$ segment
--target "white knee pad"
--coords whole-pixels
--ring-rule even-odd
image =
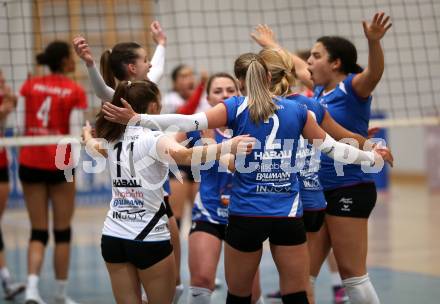
[[[181,285],[177,285],[175,291],[174,299],[173,300],[173,304],[177,304],[184,291],[184,287],[183,284],[179,284]]]
[[[380,302],[376,292],[369,278],[368,274],[360,277],[354,277],[343,280],[342,282],[345,288],[351,304],[380,304]]]
[[[189,298],[188,303],[191,304],[210,304],[211,302],[211,296],[212,292],[210,289],[193,286],[189,286]]]

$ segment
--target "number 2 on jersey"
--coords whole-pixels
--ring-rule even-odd
[[[266,143],[266,149],[281,149],[281,144],[279,143],[274,143],[279,126],[279,119],[277,115],[275,114],[274,114],[264,123],[269,123],[269,119],[273,118],[273,126],[271,132],[268,137]]]
[[[36,115],[38,119],[42,121],[42,127],[48,127],[50,109],[51,107],[52,99],[49,95],[43,102],[38,111]]]

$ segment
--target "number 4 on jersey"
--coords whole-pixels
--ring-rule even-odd
[[[52,98],[49,96],[44,100],[37,113],[37,119],[41,120],[42,122],[42,126],[47,128],[49,120],[49,116],[51,105]]]

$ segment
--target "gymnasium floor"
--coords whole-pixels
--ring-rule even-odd
[[[389,196],[382,196],[373,213],[370,223],[369,273],[383,303],[440,303],[440,195],[430,195],[424,183],[394,182]],[[104,206],[99,208],[83,207],[77,210],[74,223],[74,243],[69,290],[71,296],[82,303],[114,303],[107,274],[100,253],[99,244],[101,227],[106,210]],[[26,250],[29,228],[25,212],[21,210],[7,210],[3,222],[3,231],[6,243],[8,263],[12,272],[23,281],[26,275]],[[261,266],[263,292],[266,293],[277,289],[278,280],[270,254],[266,249]],[[46,261],[40,284],[43,298],[51,303],[51,289],[53,285],[52,252],[50,249],[46,255]],[[317,281],[317,303],[332,304],[328,269],[324,267]],[[182,233],[183,244],[182,268],[184,284],[188,282],[188,273],[186,265],[186,234]],[[213,294],[213,303],[224,303],[226,288],[224,286]],[[223,278],[223,267],[219,267],[218,277]],[[186,292],[180,303],[185,303]],[[23,299],[17,299],[16,303],[21,303]]]

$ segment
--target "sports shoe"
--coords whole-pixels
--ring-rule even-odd
[[[26,289],[26,285],[23,283],[9,283],[3,282],[2,284],[4,292],[4,299],[7,300],[13,300],[15,297],[17,295],[24,291]]]
[[[345,288],[341,286],[335,286],[333,287],[334,303],[337,304],[344,304],[348,303],[349,297],[346,295]]]

